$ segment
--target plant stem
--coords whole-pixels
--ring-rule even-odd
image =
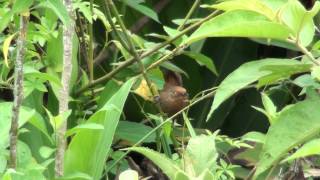
[[[191,8],[184,19],[181,25],[179,26],[177,30],[179,31],[183,29],[185,25],[192,15],[200,3],[200,0],[195,0]]]
[[[27,31],[27,27],[29,18],[29,15],[22,15],[21,13],[20,18],[20,31],[19,38],[17,44],[17,53],[15,62],[15,66],[14,75],[15,77],[13,93],[14,93],[14,102],[12,108],[11,128],[10,129],[10,158],[9,167],[15,169],[16,169],[17,165],[17,151],[18,129],[18,125],[20,108],[23,100],[23,61],[25,54],[25,47]]]
[[[219,11],[215,11],[209,15],[201,20],[188,27],[182,31],[174,37],[156,46],[148,51],[144,53],[140,56],[140,59],[142,59],[153,54],[159,50],[160,49],[164,47],[178,39],[185,34],[190,31],[199,26],[205,22],[209,20],[218,14]],[[96,80],[91,83],[88,84],[80,89],[76,92],[76,95],[81,93],[85,91],[89,88],[94,86],[100,83],[110,79],[116,74],[123,69],[131,65],[137,61],[133,58],[130,58],[117,67],[112,71]]]
[[[63,26],[63,69],[61,77],[61,81],[62,87],[59,92],[59,98],[58,96],[59,106],[59,114],[61,115],[68,110],[69,96],[69,84],[71,76],[72,68],[72,43],[73,33],[74,29],[73,18],[71,18],[71,20],[69,24]],[[67,128],[67,120],[64,120],[60,127],[57,127],[56,131],[57,141],[57,147],[55,161],[55,174],[58,178],[64,175],[64,157],[66,145],[65,133]],[[72,6],[72,0],[64,0],[64,3],[69,16],[73,17]]]
[[[89,55],[88,62],[89,78],[89,82],[91,83],[94,79],[93,61],[93,18],[92,19],[92,23],[89,23],[88,25],[89,41]],[[93,10],[93,0],[90,0],[90,8],[91,16],[93,17],[94,13]]]
[[[295,45],[300,51],[308,57],[310,61],[312,61],[315,65],[319,66],[320,64],[320,62],[314,58],[314,57],[310,51],[300,44],[302,43],[298,42],[300,41],[294,38],[295,37],[290,37],[290,39],[287,39],[287,43],[288,42]]]

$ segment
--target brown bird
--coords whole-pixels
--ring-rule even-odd
[[[182,79],[180,75],[178,73],[166,70],[164,72],[164,77],[165,81],[164,88],[160,91],[160,95],[159,100],[160,106],[163,112],[168,114],[170,116],[174,115],[176,113],[185,107],[189,104],[188,95],[187,91],[186,90],[182,85]]]

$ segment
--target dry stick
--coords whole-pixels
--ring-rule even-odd
[[[15,77],[13,94],[14,92],[14,101],[12,109],[12,117],[11,121],[10,138],[10,160],[9,167],[15,169],[16,169],[17,165],[17,150],[18,130],[18,126],[20,107],[22,103],[23,97],[23,61],[25,54],[25,45],[27,32],[27,28],[29,16],[21,15],[20,18],[20,31],[19,38],[17,44],[17,53],[15,63],[15,69],[14,75]]]
[[[155,53],[160,49],[164,47],[173,42],[188,32],[199,26],[213,17],[217,15],[219,11],[215,11],[209,15],[201,20],[193,24],[187,28],[182,31],[174,37],[156,46],[150,50],[144,53],[140,56],[140,59],[142,59]],[[75,93],[78,94],[79,94],[85,91],[89,88],[94,86],[100,83],[110,79],[116,74],[120,71],[128,66],[132,65],[132,64],[137,61],[133,57],[125,61],[124,62],[109,73],[90,83],[83,87]]]
[[[62,115],[63,113],[68,111],[69,93],[69,84],[71,76],[72,66],[72,42],[73,32],[74,28],[73,19],[71,19],[70,24],[64,25],[63,30],[63,52],[63,68],[61,80],[62,87],[59,92],[59,98],[58,96],[59,106],[59,114]],[[57,130],[57,148],[55,160],[55,176],[59,177],[63,176],[64,172],[64,156],[65,152],[66,144],[65,134],[67,126],[67,119],[62,124]],[[70,17],[73,17],[72,12],[72,0],[63,0]]]

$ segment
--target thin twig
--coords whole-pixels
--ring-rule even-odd
[[[23,61],[25,54],[25,47],[27,31],[27,27],[29,18],[29,15],[21,15],[20,18],[20,33],[19,38],[17,44],[17,53],[15,62],[14,83],[14,91],[13,89],[14,97],[14,102],[12,108],[11,128],[10,129],[10,158],[9,167],[15,169],[16,169],[17,165],[17,150],[18,130],[18,126],[20,107],[22,103],[23,97]]]
[[[178,28],[177,30],[179,31],[183,29],[186,23],[190,18],[196,9],[199,5],[201,0],[195,0],[191,8],[184,19],[182,23]]]
[[[185,34],[190,31],[199,26],[205,22],[209,20],[218,14],[219,11],[215,11],[209,15],[201,20],[188,27],[182,31],[174,37],[156,46],[150,50],[144,53],[140,56],[140,59],[142,59],[153,54],[162,48],[173,42],[178,39]],[[89,88],[94,86],[100,83],[110,79],[116,74],[123,69],[133,64],[133,63],[137,61],[133,57],[125,61],[111,72],[96,80],[79,89],[75,94],[79,94],[85,91]]]

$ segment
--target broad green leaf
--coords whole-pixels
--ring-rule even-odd
[[[133,170],[129,170],[131,169],[127,170],[123,172],[121,172],[119,176],[119,180],[137,180],[139,179],[139,175],[137,171]]]
[[[208,6],[204,6],[207,7],[217,9],[225,11],[242,10],[252,11],[256,12],[265,16],[270,20],[272,20],[274,19],[276,15],[270,7],[269,7],[260,0],[233,0],[231,1],[225,1],[221,3]]]
[[[188,45],[196,41],[209,37],[239,37],[262,38],[273,39],[284,40],[288,38],[290,34],[290,29],[285,26],[278,23],[272,22],[267,20],[266,17],[255,12],[239,10],[235,10],[237,11],[232,11],[221,14],[204,23],[190,36],[186,42]]]
[[[0,135],[1,139],[0,144],[0,148],[3,147],[7,147],[9,142],[9,133],[11,125],[12,107],[12,103],[10,102],[1,102],[0,105],[0,111],[1,109],[0,118]],[[23,126],[26,122],[30,120],[35,114],[35,111],[29,108],[23,106],[20,108],[19,121],[19,127]]]
[[[126,121],[120,121],[115,134],[116,137],[121,139],[126,140],[134,144],[141,140],[141,139],[151,131],[152,131],[152,128],[143,124],[134,122]],[[155,134],[153,134],[151,135],[142,142],[149,143],[154,142],[156,137],[155,138]]]
[[[279,10],[282,6],[288,2],[288,0],[260,0],[269,7],[275,12]]]
[[[304,143],[309,139],[319,134],[320,128],[320,111],[316,107],[320,107],[320,100],[319,96],[314,99],[308,99],[293,105],[292,104],[290,108],[286,108],[280,112],[279,116],[276,122],[269,128],[260,158],[255,175],[256,177],[268,169],[275,165],[292,149],[298,145]]]
[[[144,155],[145,156],[158,166],[170,179],[174,179],[175,176],[177,171],[182,171],[175,163],[174,161],[168,158],[162,154],[148,148],[142,147],[129,147],[131,148],[127,148],[127,150],[134,151]]]
[[[195,53],[190,51],[191,52],[186,52],[182,53],[184,54],[195,60],[199,65],[204,66],[210,70],[210,71],[216,75],[218,75],[217,69],[216,68],[214,64],[212,59],[210,57],[206,56],[203,54],[199,53]]]
[[[320,87],[320,83],[315,80],[310,74],[305,74],[303,75],[302,75],[296,78],[296,79],[292,82],[296,85],[302,88],[303,88],[301,92],[300,91],[300,95],[305,93],[307,87],[311,87],[317,89],[319,89]]]
[[[313,139],[305,144],[301,147],[294,153],[288,157],[284,160],[281,162],[291,161],[295,159],[301,158],[312,155],[319,155],[320,153],[320,139]]]
[[[12,11],[10,11],[5,14],[5,15],[0,18],[0,33],[2,33],[2,32],[8,25],[10,21],[14,14]],[[10,176],[9,174],[8,176]]]
[[[286,65],[272,65],[261,68],[262,71],[270,71],[271,73],[265,76],[260,78],[258,83],[257,87],[262,87],[262,86],[271,84],[279,80],[281,80],[289,78],[290,76],[295,74],[309,72],[312,66],[311,64],[294,64],[288,65],[290,64]]]
[[[287,59],[264,59],[262,60],[254,61],[246,63],[242,65],[237,69],[227,76],[221,83],[218,88],[212,105],[209,113],[207,117],[207,121],[208,121],[212,114],[224,101],[237,92],[248,85],[258,80],[263,77],[272,73],[268,70],[263,70],[263,67],[273,65],[303,65],[305,64],[299,61]]]
[[[65,175],[71,174],[75,172],[80,172],[85,173],[89,175],[94,179],[100,179],[109,153],[113,138],[125,102],[135,79],[131,79],[126,82],[122,86],[106,103],[103,107],[89,118],[88,123],[95,123],[100,124],[104,126],[104,130],[100,131],[89,129],[84,129],[77,133],[72,139],[66,152],[65,159]]]
[[[56,0],[48,0],[41,2],[37,7],[43,8],[47,8],[53,10],[55,13],[63,23],[63,24],[68,25],[71,23],[71,19],[70,16],[69,16],[65,6],[63,5],[62,1]]]
[[[137,1],[133,0],[124,0],[124,4],[125,3],[132,8],[136,10],[157,22],[160,23],[157,13],[148,7],[144,5],[139,4]]]
[[[215,179],[213,174],[212,173],[209,169],[207,169],[204,171],[203,172],[197,179],[202,180],[214,180]]]
[[[104,128],[101,124],[93,123],[84,123],[79,125],[78,125],[75,127],[71,129],[67,130],[67,131],[65,135],[67,137],[79,132],[82,130],[89,130],[87,129],[96,130],[103,130]]]
[[[317,0],[313,7],[310,11],[307,11],[301,3],[297,0],[290,0],[285,6],[281,8],[280,15],[281,19],[285,25],[286,25],[294,32],[294,36],[303,46],[307,46],[312,42],[315,32],[315,25],[313,21],[313,17],[319,12],[320,8],[320,4]]]
[[[55,151],[55,149],[45,146],[41,146],[43,147],[40,147],[39,152],[42,157],[46,159],[50,157]]]
[[[266,142],[265,141],[265,134],[263,134],[259,132],[252,131],[247,133],[240,138],[243,140],[255,142],[262,143]]]
[[[29,7],[33,4],[33,0],[26,0],[22,1],[15,1],[15,3],[13,5],[12,9],[13,13],[18,13],[22,12],[27,11]]]
[[[316,66],[312,68],[311,74],[312,78],[318,81],[319,83],[320,81],[320,67]]]
[[[190,165],[192,165],[194,173],[195,173],[195,177],[199,176],[207,169],[212,169],[214,166],[218,157],[218,153],[215,146],[215,136],[211,136],[199,135],[201,136],[192,137],[189,141],[185,152],[185,156],[187,159],[187,161],[191,161],[192,162],[187,162],[185,163],[190,163]]]
[[[84,180],[93,180],[93,178],[89,175],[85,173],[79,172],[74,172],[74,173],[66,175],[61,178],[57,178],[56,180],[73,180],[77,179],[81,180],[79,179]]]
[[[12,40],[16,34],[16,33],[13,34],[7,37],[3,43],[3,46],[2,51],[3,49],[4,62],[7,67],[9,67],[8,58],[9,48]]]
[[[100,94],[98,101],[97,99],[98,108],[99,108],[103,107],[104,103],[105,105],[107,101],[119,90],[120,86],[118,83],[112,80],[111,80],[107,82],[103,90]]]
[[[184,172],[183,171],[180,171],[176,172],[174,179],[175,180],[190,180],[189,176]]]

